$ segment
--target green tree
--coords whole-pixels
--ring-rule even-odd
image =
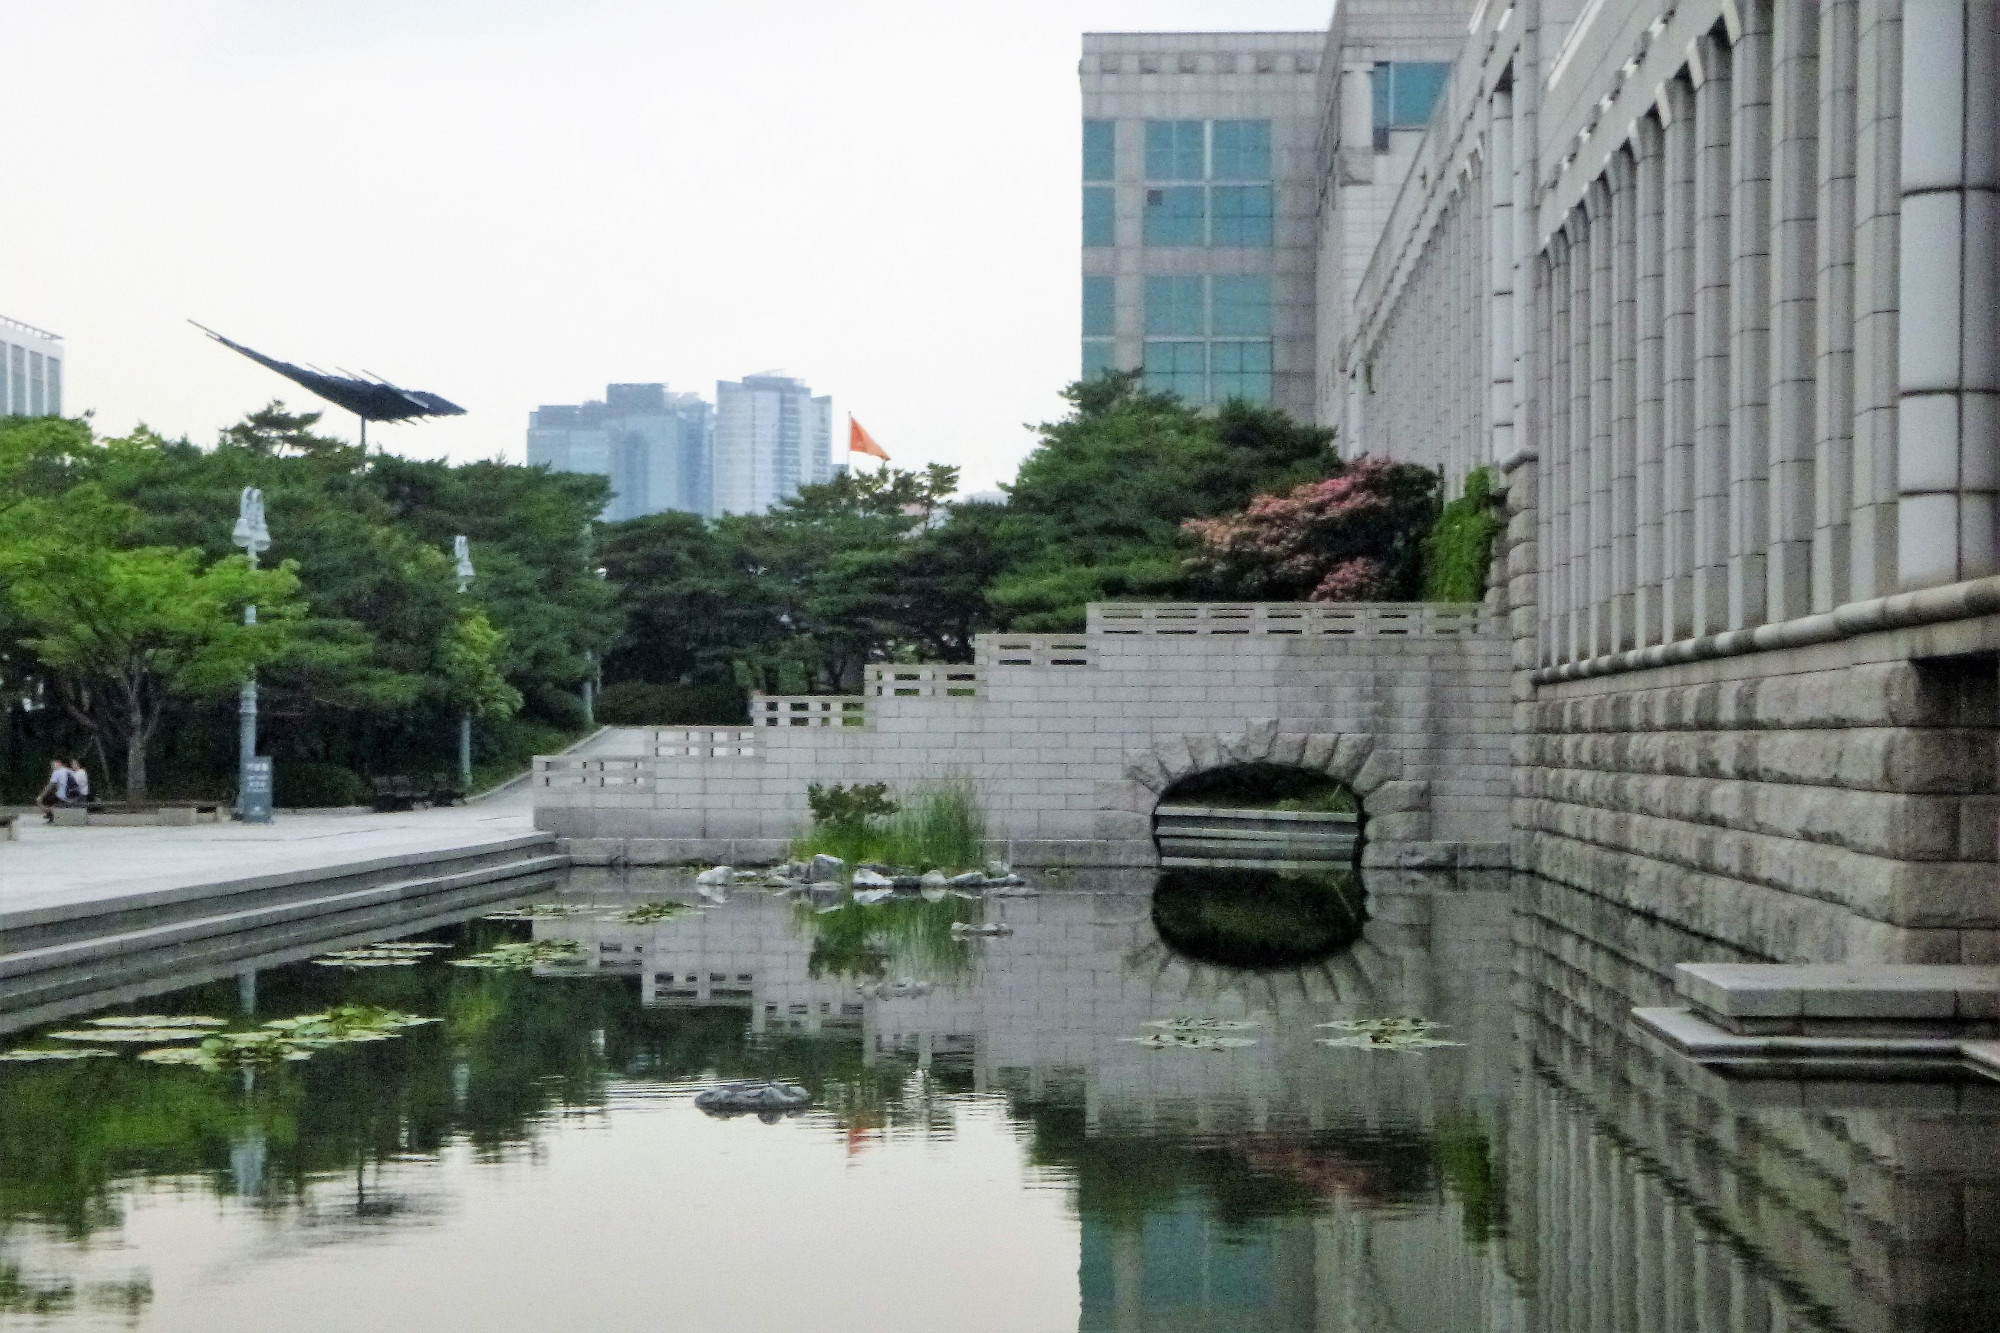
[[[460,614],[444,647],[441,673],[451,706],[479,718],[502,719],[513,716],[523,703],[520,691],[510,684],[500,668],[505,654],[505,637],[495,629],[482,610],[471,609]]]
[[[28,631],[25,643],[57,678],[58,696],[79,725],[124,749],[128,798],[143,801],[148,793],[147,750],[170,696],[212,695],[232,690],[254,671],[277,659],[284,651],[289,623],[302,609],[294,566],[259,571],[239,556],[204,564],[200,551],[153,547],[119,550],[46,539],[0,552],[0,573],[7,578],[11,603]],[[259,624],[242,625],[242,609],[253,602],[259,606]]]

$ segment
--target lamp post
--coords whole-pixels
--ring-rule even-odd
[[[270,762],[257,757],[257,683],[252,671],[241,688],[239,699],[239,759],[238,816],[248,823],[270,822]],[[239,498],[239,514],[232,536],[233,544],[243,547],[254,570],[260,554],[271,545],[261,489],[246,486]],[[253,627],[257,622],[257,608],[253,601],[244,608],[244,625]]]
[[[458,762],[461,790],[469,796],[471,780],[471,714],[469,705],[460,718],[458,753]],[[469,554],[469,538],[458,534],[454,539],[454,555],[459,594],[465,594],[475,573]]]

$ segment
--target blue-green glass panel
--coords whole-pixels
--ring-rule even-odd
[[[1198,185],[1147,189],[1143,231],[1145,244],[1149,246],[1202,246],[1206,240],[1206,189]]]
[[[1212,316],[1211,331],[1216,334],[1243,337],[1269,337],[1272,331],[1271,285],[1269,277],[1258,275],[1218,276],[1212,279]]]
[[[1115,334],[1115,278],[1108,276],[1085,276],[1082,280],[1082,331],[1085,336],[1109,336]]]
[[[1082,342],[1081,378],[1085,380],[1095,379],[1106,370],[1115,367],[1114,345],[1110,339],[1087,339]]]
[[[1398,127],[1422,127],[1428,124],[1439,97],[1448,79],[1451,66],[1446,63],[1422,62],[1399,62],[1393,66],[1392,93],[1390,123]]]
[[[1205,331],[1204,278],[1196,277],[1148,277],[1145,286],[1145,331],[1148,336],[1172,336],[1201,337]]]
[[[1146,176],[1149,181],[1200,180],[1204,178],[1205,122],[1198,120],[1148,121],[1146,127]]]
[[[1266,120],[1218,121],[1212,125],[1212,179],[1236,181],[1266,181],[1271,179],[1270,122]]]
[[[1379,139],[1391,124],[1393,64],[1387,62],[1376,62],[1373,67],[1371,82],[1371,120],[1378,139],[1378,151],[1381,146]]]
[[[1269,403],[1272,393],[1272,344],[1269,340],[1217,341],[1209,345],[1213,396],[1216,401],[1238,398],[1257,404]]]
[[[1115,124],[1109,120],[1085,120],[1083,124],[1083,179],[1087,181],[1111,181],[1115,174]]]
[[[1273,194],[1271,186],[1214,186],[1213,191],[1214,221],[1210,244],[1215,246],[1266,247],[1273,245]]]
[[[1190,402],[1200,403],[1206,400],[1206,344],[1198,341],[1149,341],[1145,345],[1143,366],[1145,387],[1158,392],[1173,393]]]
[[[1115,244],[1115,219],[1114,188],[1105,186],[1090,186],[1083,189],[1083,245],[1087,247],[1108,247]]]

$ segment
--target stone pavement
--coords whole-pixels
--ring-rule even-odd
[[[18,840],[0,843],[0,912],[102,901],[143,893],[237,880],[254,875],[312,872],[403,855],[473,848],[533,833],[527,790],[523,786],[486,802],[461,807],[391,814],[360,813],[278,814],[271,824],[259,826],[230,822],[182,827],[51,827],[32,814],[17,821]]]

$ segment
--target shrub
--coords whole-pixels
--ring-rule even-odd
[[[275,764],[273,802],[283,808],[323,808],[367,804],[372,796],[371,788],[365,779],[345,766],[331,763],[300,760],[281,760]]]
[[[802,860],[820,852],[837,856],[851,864],[871,862],[915,869],[956,871],[977,868],[984,859],[985,819],[971,782],[960,777],[919,788],[901,805],[888,798],[885,783],[826,788],[814,784],[807,791],[816,818],[810,830],[793,844],[792,855]]]
[[[865,825],[870,819],[892,817],[900,810],[898,804],[888,797],[888,786],[884,783],[824,786],[815,783],[808,786],[808,802],[815,823],[825,825]]]
[[[1493,544],[1504,528],[1490,468],[1479,468],[1468,474],[1461,497],[1444,505],[1423,542],[1424,562],[1424,599],[1451,602],[1478,602],[1485,594],[1491,564]]]
[[[1323,601],[1400,600],[1414,596],[1420,584],[1421,539],[1435,515],[1437,475],[1417,465],[1362,457],[1333,478],[1300,486],[1283,495],[1259,495],[1242,512],[1217,518],[1188,520],[1183,526],[1204,548],[1187,562],[1189,574],[1210,591],[1228,597]]]

